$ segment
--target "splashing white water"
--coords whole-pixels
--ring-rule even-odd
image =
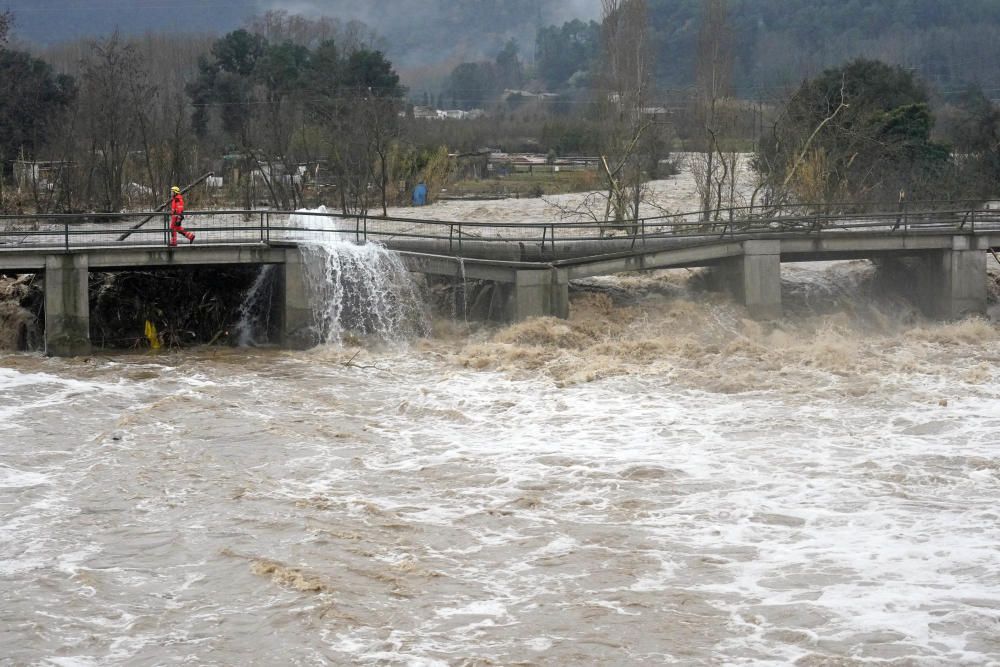
[[[274,265],[267,265],[261,269],[255,281],[246,294],[239,310],[240,318],[236,326],[237,341],[238,347],[246,347],[253,346],[265,338],[268,327],[268,316],[271,311],[271,298],[273,294],[273,287]]]
[[[323,343],[340,343],[346,333],[370,336],[383,341],[400,342],[412,337],[426,335],[429,331],[429,324],[420,295],[410,275],[397,255],[376,244],[357,245],[344,241],[300,242],[300,251],[304,259],[306,284],[313,310],[316,338]]]
[[[345,334],[365,336],[385,342],[399,342],[429,333],[430,327],[421,296],[409,273],[396,255],[377,244],[358,245],[350,241],[344,231],[353,232],[352,223],[327,215],[326,206],[313,210],[301,210],[290,216],[287,227],[279,232],[282,239],[298,243],[304,262],[306,287],[313,312],[315,341],[327,344],[341,343]],[[272,270],[265,266],[247,293],[240,310],[240,319],[236,329],[240,347],[252,345],[265,336],[268,328],[266,317],[270,310],[269,298],[273,291]]]

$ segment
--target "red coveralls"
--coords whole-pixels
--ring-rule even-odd
[[[172,196],[171,207],[172,215],[170,224],[171,240],[169,245],[173,247],[177,245],[177,236],[178,232],[182,233],[192,244],[195,239],[195,234],[187,231],[180,224],[184,217],[184,201],[181,194],[177,193]]]

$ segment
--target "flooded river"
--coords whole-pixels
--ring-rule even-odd
[[[997,322],[930,323],[897,298],[877,292],[870,264],[859,262],[788,267],[783,276],[787,318],[773,325],[750,322],[741,308],[701,290],[698,272],[678,271],[595,280],[574,286],[570,321],[538,320],[508,327],[483,327],[431,317],[431,334],[388,345],[350,340],[305,352],[211,348],[169,353],[99,354],[65,361],[32,354],[0,355],[0,665],[290,664],[529,665],[614,664],[980,665],[1000,662],[1000,338]]]

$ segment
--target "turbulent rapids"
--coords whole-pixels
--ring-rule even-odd
[[[767,324],[751,321],[742,307],[703,289],[701,272],[681,270],[589,280],[572,286],[570,320],[540,319],[501,328],[428,312],[425,286],[414,284],[384,250],[317,239],[305,251],[321,335],[328,343],[308,352],[211,348],[157,355],[127,354],[62,361],[29,354],[0,356],[0,653],[12,664],[530,664],[970,664],[1000,662],[997,611],[1000,606],[1000,445],[1000,331],[994,318],[940,324],[925,320],[905,298],[881,290],[875,267],[866,261],[793,266],[783,272],[784,319]],[[263,275],[243,314],[253,322],[268,279]]]

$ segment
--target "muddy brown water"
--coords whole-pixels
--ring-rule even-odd
[[[294,664],[537,665],[596,664],[988,664],[1000,661],[1000,515],[1000,331],[994,321],[930,324],[900,303],[856,296],[871,268],[853,262],[786,271],[787,318],[771,326],[750,322],[739,307],[693,289],[691,273],[673,272],[592,281],[575,292],[570,321],[540,320],[500,329],[438,321],[432,336],[400,346],[326,347],[302,353],[244,349],[96,356],[73,361],[14,354],[0,357],[0,663],[14,665]]]
[[[755,323],[725,299],[699,290],[699,275],[684,271],[597,279],[575,286],[570,321],[538,320],[500,329],[438,320],[428,336],[390,345],[342,336],[343,344],[302,351],[205,349],[157,354],[96,354],[89,359],[59,360],[30,355],[0,355],[0,665],[577,665],[872,665],[1000,664],[1000,333],[996,317],[949,324],[927,322],[903,301],[878,292],[867,262],[785,267],[783,290],[787,316],[775,324]],[[441,219],[545,220],[579,201],[568,196],[546,200],[441,203],[427,213]],[[689,210],[697,195],[689,173],[653,186],[664,209]]]

